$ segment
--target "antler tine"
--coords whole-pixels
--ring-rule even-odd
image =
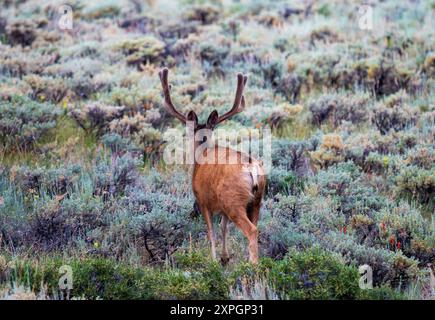
[[[243,94],[242,93],[241,102],[239,108],[238,107],[239,112],[243,111],[245,108],[245,98]],[[247,82],[247,77],[245,74],[243,77],[243,89],[241,90],[244,90],[244,88]]]
[[[166,110],[173,116],[180,120],[181,122],[186,123],[186,118],[183,114],[178,111],[177,111],[172,102],[170,95],[170,88],[168,82],[168,75],[169,71],[168,68],[163,68],[159,73],[159,77],[162,85],[164,97],[164,101],[165,103],[164,105]]]
[[[244,110],[245,106],[245,99],[243,93],[243,91],[247,81],[247,76],[240,73],[238,73],[237,76],[237,85],[236,94],[233,106],[230,111],[219,117],[218,118],[217,123],[219,123],[223,121]]]

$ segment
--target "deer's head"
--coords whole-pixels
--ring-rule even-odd
[[[192,110],[185,115],[179,112],[175,107],[172,102],[170,94],[170,87],[168,83],[168,69],[166,67],[158,73],[161,81],[164,97],[164,106],[167,112],[185,124],[189,121],[193,123],[194,131],[196,132],[202,129],[206,129],[210,132],[219,124],[227,119],[244,110],[245,106],[245,99],[243,93],[243,91],[247,81],[247,76],[243,75],[240,72],[237,76],[237,86],[235,99],[231,110],[219,117],[217,110],[213,110],[208,117],[206,123],[200,124],[196,113]]]

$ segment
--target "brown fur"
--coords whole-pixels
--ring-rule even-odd
[[[192,179],[192,188],[202,215],[203,214],[207,224],[211,224],[212,214],[222,214],[237,225],[245,235],[250,243],[250,260],[255,263],[258,261],[258,236],[257,225],[259,217],[260,207],[266,184],[266,177],[261,163],[251,158],[251,163],[248,162],[245,154],[235,151],[229,148],[223,148],[215,146],[215,164],[195,164]],[[228,162],[229,156],[233,156],[238,159],[236,164],[219,164],[218,159],[224,163]],[[256,165],[258,174],[254,179],[249,169]],[[227,254],[223,251],[222,261],[227,260]],[[257,184],[253,184],[256,180]]]
[[[196,198],[200,206],[204,206],[213,213],[225,213],[233,221],[231,209],[237,207],[242,207],[246,208],[249,203],[258,205],[261,201],[265,186],[265,177],[261,166],[256,160],[251,164],[241,164],[241,158],[247,156],[228,148],[215,147],[216,160],[218,160],[218,153],[224,149],[225,154],[233,153],[237,153],[238,164],[195,164],[192,179],[192,188]],[[254,186],[252,177],[249,172],[246,172],[241,168],[255,165],[259,167],[259,173],[263,173],[263,175],[257,176],[258,182],[258,186]]]

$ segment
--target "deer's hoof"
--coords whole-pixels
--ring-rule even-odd
[[[221,256],[221,264],[225,266],[226,265],[227,265],[230,259],[229,256]]]

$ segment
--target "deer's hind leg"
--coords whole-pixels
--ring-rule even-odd
[[[215,261],[216,257],[216,246],[215,235],[214,231],[213,226],[212,212],[207,208],[204,206],[200,206],[200,210],[203,216],[207,226],[208,236],[209,239],[211,244],[211,249],[212,257]]]
[[[230,216],[231,219],[242,232],[248,241],[249,257],[250,262],[257,264],[258,262],[258,230],[256,226],[252,223],[248,217],[246,210],[242,208],[235,210],[233,210]]]
[[[251,203],[247,206],[247,212],[249,220],[256,226],[257,226],[260,214],[261,202],[261,198],[257,198],[259,199],[256,199]]]
[[[227,264],[229,260],[229,256],[226,244],[227,233],[228,229],[228,218],[223,213],[221,222],[222,242],[222,246],[221,261],[223,265]]]

